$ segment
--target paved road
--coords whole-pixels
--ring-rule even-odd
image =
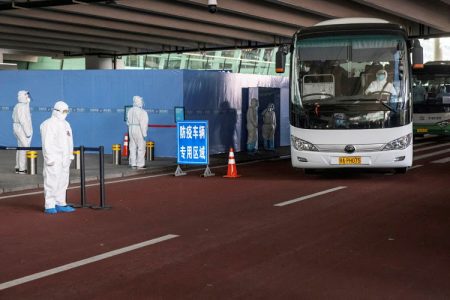
[[[0,199],[1,226],[0,231],[0,299],[312,299],[450,299],[450,259],[450,192],[448,188],[450,177],[450,153],[447,139],[428,138],[417,141],[415,148],[415,168],[404,175],[383,171],[336,171],[310,176],[291,168],[289,160],[277,160],[239,165],[237,171],[243,175],[240,179],[202,178],[194,171],[183,177],[161,176],[126,179],[107,185],[108,200],[114,208],[108,211],[81,209],[75,213],[49,216],[42,213],[42,195],[34,194]],[[90,188],[89,197],[94,198],[97,188]],[[225,167],[213,170],[218,174],[225,174]],[[74,196],[77,191],[71,190],[68,196]]]

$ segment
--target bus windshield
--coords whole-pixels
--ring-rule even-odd
[[[450,112],[450,65],[434,66],[426,64],[424,69],[419,71],[413,70],[413,76],[414,80],[413,85],[413,90],[414,112],[418,114],[425,113],[441,113]]]
[[[356,35],[350,36],[323,37],[299,39],[295,41],[291,87],[291,124],[296,127],[308,129],[358,129],[387,128],[403,126],[411,122],[411,118],[408,81],[408,61],[406,43],[403,37],[392,35]]]

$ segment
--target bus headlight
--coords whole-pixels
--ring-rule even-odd
[[[445,121],[441,121],[437,123],[436,124],[441,127],[446,127],[450,124],[450,120],[443,120]]]
[[[291,141],[294,148],[299,151],[318,151],[318,149],[312,144],[308,142],[291,135]]]
[[[401,150],[405,149],[411,144],[412,138],[412,134],[409,134],[394,140],[388,143],[384,146],[382,150],[384,151],[395,150]]]

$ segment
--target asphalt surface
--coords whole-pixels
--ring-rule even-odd
[[[14,168],[16,151],[12,150],[0,150],[0,194],[10,193],[34,189],[43,189],[43,178],[42,174],[43,164],[43,159],[41,151],[38,151],[37,168],[37,174],[31,175],[15,174]],[[147,169],[143,170],[135,170],[128,167],[128,158],[122,158],[120,165],[113,164],[113,160],[112,155],[105,155],[104,161],[105,175],[106,180],[111,179],[142,175],[169,173],[175,173],[177,166],[176,158],[162,157],[155,157],[154,160],[146,162]],[[87,182],[98,182],[100,177],[99,166],[99,157],[98,153],[85,153],[85,174]],[[277,157],[289,154],[289,147],[280,147],[275,152],[267,151],[259,151],[257,155],[249,155],[245,152],[235,153],[237,160],[241,162],[252,161]],[[227,164],[228,158],[228,153],[224,153],[210,156],[210,166],[214,166]],[[80,170],[74,168],[73,162],[70,177],[70,182],[72,186],[80,186]],[[204,170],[206,166],[187,165],[182,165],[182,170],[189,170],[203,168]]]
[[[190,171],[187,176],[177,177],[170,175],[143,174],[134,177],[111,179],[106,186],[110,210],[79,209],[74,213],[50,216],[42,213],[42,191],[36,191],[0,195],[0,210],[3,225],[0,229],[0,299],[301,299],[450,299],[450,259],[450,192],[448,188],[450,160],[449,139],[430,138],[418,140],[415,149],[415,166],[405,174],[394,174],[389,170],[336,170],[310,175],[291,167],[289,158],[263,161],[251,161],[237,166],[241,178],[225,180],[226,166],[213,168],[216,177],[200,178],[201,171]],[[94,186],[88,189],[89,198],[94,198],[98,189]],[[77,189],[70,189],[69,198],[78,196]]]

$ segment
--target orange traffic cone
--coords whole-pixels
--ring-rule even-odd
[[[237,170],[235,161],[234,152],[233,148],[230,148],[229,152],[228,169],[227,175],[223,176],[225,178],[237,178],[241,176],[237,174]]]
[[[124,137],[123,146],[122,157],[128,157],[129,153],[128,148],[128,133],[125,133]]]

